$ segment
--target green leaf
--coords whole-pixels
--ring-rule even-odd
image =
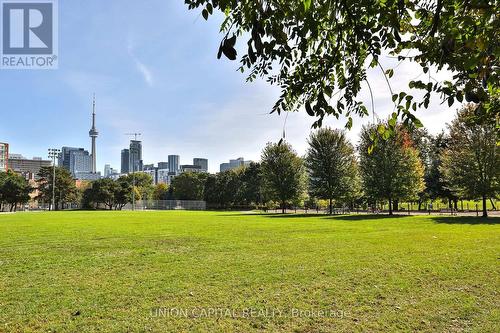
[[[396,119],[392,118],[391,118],[388,123],[390,123],[388,124],[392,127],[395,127],[396,123]]]
[[[205,20],[208,20],[209,13],[208,12],[205,8],[204,10],[203,8],[202,15]]]
[[[315,114],[313,110],[309,101],[308,100],[305,104],[305,108],[307,113],[308,113],[309,116],[315,116]]]
[[[224,55],[230,60],[235,60],[237,56],[237,52],[234,48],[230,47],[223,47],[222,52],[223,50]]]
[[[351,116],[350,118],[349,116],[348,121],[345,127],[349,129],[351,129],[353,124],[353,120]]]
[[[304,8],[305,12],[307,12],[310,8],[312,0],[303,0]]]
[[[454,98],[453,97],[449,97],[447,100],[448,102],[448,106],[450,107],[452,106],[454,102]]]
[[[236,35],[233,35],[232,37],[226,40],[228,46],[234,47],[236,43]]]
[[[422,122],[417,118],[415,118],[414,117],[413,122],[415,126],[415,127],[420,128],[424,127],[423,126]]]

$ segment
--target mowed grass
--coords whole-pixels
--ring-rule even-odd
[[[425,331],[430,332],[498,332],[500,328],[500,220],[451,217],[303,216],[208,212],[55,212],[51,213],[24,213],[0,215],[0,332],[357,332]],[[177,310],[156,312],[158,307]]]

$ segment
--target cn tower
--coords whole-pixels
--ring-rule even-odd
[[[93,100],[93,104],[92,123],[92,127],[89,132],[89,136],[91,137],[91,156],[92,162],[91,171],[92,173],[96,173],[96,139],[98,135],[98,131],[96,130],[95,123],[95,105],[96,107],[95,99],[95,95],[94,93]]]

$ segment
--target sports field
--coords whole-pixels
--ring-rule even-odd
[[[316,216],[205,212],[55,212],[6,214],[0,215],[0,332],[354,332],[422,331],[427,332],[499,332],[500,326],[500,219],[488,219],[456,217]]]

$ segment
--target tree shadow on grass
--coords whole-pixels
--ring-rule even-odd
[[[287,213],[283,214],[279,213],[260,213],[256,212],[252,213],[237,213],[231,214],[233,213],[228,212],[228,214],[218,214],[217,216],[231,217],[238,216],[258,216],[262,217],[281,218],[295,218],[316,217],[328,217],[328,215],[322,214],[301,214]]]
[[[443,224],[467,224],[471,225],[488,224],[493,225],[500,224],[500,217],[490,217],[486,218],[482,217],[460,216],[449,217],[439,216],[434,216],[430,218],[433,222]]]
[[[286,214],[278,213],[265,213],[259,215],[272,218],[310,218],[314,217],[318,218],[319,217],[329,217],[329,215],[313,213],[309,214],[301,213],[297,214],[293,213],[284,213]]]
[[[358,215],[351,215],[327,216],[327,218],[331,219],[347,221],[355,221],[370,220],[391,219],[398,219],[410,217],[407,215],[397,215],[371,214],[363,215],[365,214],[360,214]]]
[[[335,215],[330,215],[322,213],[307,213],[309,214],[301,213],[257,213],[259,212],[251,213],[238,213],[232,214],[228,212],[230,214],[219,214],[218,216],[224,217],[247,216],[256,216],[268,218],[279,219],[309,218],[316,218],[336,220],[351,221],[371,220],[388,219],[399,219],[408,217],[408,215],[399,215],[377,214]]]
[[[372,220],[387,219],[399,219],[409,217],[406,215],[393,215],[393,216],[381,214],[377,215],[378,214],[340,215],[316,214],[317,213],[305,214],[280,214],[272,213],[270,214],[260,214],[258,215],[273,218],[287,218],[285,219],[294,218],[318,218],[331,220],[352,221]]]

